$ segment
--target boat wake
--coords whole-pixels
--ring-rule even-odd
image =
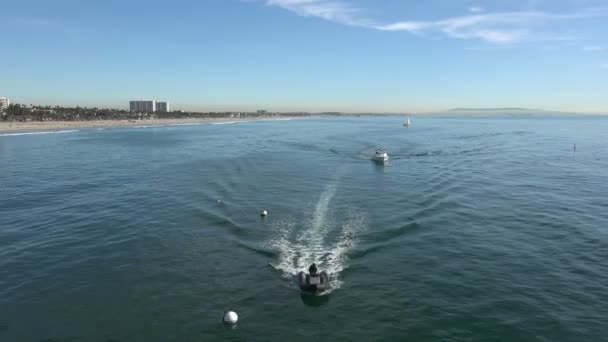
[[[320,271],[326,271],[332,283],[330,291],[340,288],[342,284],[340,275],[348,266],[349,261],[348,254],[356,246],[358,235],[366,229],[366,218],[362,213],[352,210],[347,213],[347,219],[341,224],[332,219],[331,203],[336,191],[336,185],[329,185],[320,197],[314,208],[312,217],[301,230],[297,223],[282,223],[275,225],[275,238],[268,243],[270,248],[276,251],[279,259],[269,265],[282,272],[285,279],[292,279],[301,271],[307,271],[311,263],[316,263]]]

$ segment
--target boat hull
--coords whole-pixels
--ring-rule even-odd
[[[298,284],[301,290],[305,292],[314,293],[319,293],[325,291],[329,288],[329,278],[326,272],[321,272],[319,275],[319,283],[310,283],[310,276],[303,272],[298,273]]]
[[[387,155],[379,156],[375,155],[372,159],[377,162],[383,163],[381,162],[387,162],[389,160],[389,156]]]

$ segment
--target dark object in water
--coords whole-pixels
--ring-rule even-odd
[[[312,307],[319,307],[329,303],[331,296],[314,293],[305,292],[301,291],[300,297],[304,305]]]
[[[301,290],[307,292],[317,293],[322,292],[329,289],[329,278],[326,272],[321,272],[317,274],[307,274],[301,271],[298,275],[298,283]]]

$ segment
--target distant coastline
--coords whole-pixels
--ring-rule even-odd
[[[79,107],[39,106],[11,104],[8,108],[0,108],[0,133],[33,132],[41,132],[59,130],[75,130],[82,129],[182,125],[242,122],[256,120],[271,120],[293,118],[332,117],[389,116],[411,116],[445,118],[522,118],[604,117],[608,114],[595,114],[571,113],[514,107],[494,108],[455,108],[444,111],[425,113],[376,113],[362,112],[358,113],[328,112],[311,113],[307,112],[289,112],[283,113],[262,111],[252,112],[189,112],[181,111],[145,113],[128,111],[123,109],[106,109]]]
[[[8,108],[0,110],[0,133],[4,133],[61,130],[66,130],[97,128],[137,127],[150,126],[181,125],[215,123],[242,122],[256,120],[274,120],[292,118],[301,118],[313,116],[311,114],[298,112],[292,113],[244,112],[186,112],[182,111],[145,113],[128,111],[119,109],[106,109],[74,107],[27,106],[11,104]]]
[[[474,107],[470,108],[455,108],[448,110],[451,111],[538,111],[540,110],[526,108],[516,107],[493,108],[477,108]]]
[[[281,120],[292,119],[295,117],[279,116],[271,117],[235,118],[190,118],[168,119],[119,120],[102,120],[80,121],[38,121],[16,122],[0,122],[0,134],[5,133],[28,132],[39,132],[61,130],[73,130],[103,128],[125,128],[132,127],[139,128],[143,127],[166,126],[192,125],[201,124],[221,124],[268,120]]]

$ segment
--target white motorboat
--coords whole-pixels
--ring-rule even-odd
[[[379,149],[377,150],[376,150],[373,156],[373,160],[379,162],[386,162],[389,160],[389,156],[385,149]]]
[[[408,127],[412,126],[411,125],[411,121],[409,116],[403,124],[403,126]]]

